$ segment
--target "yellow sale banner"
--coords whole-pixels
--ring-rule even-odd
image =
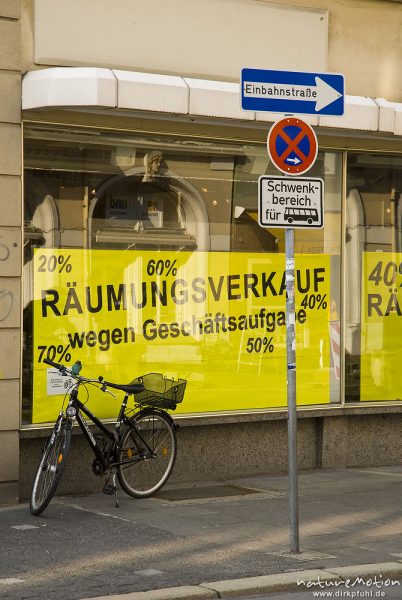
[[[186,379],[188,383],[183,403],[178,406],[177,413],[200,413],[285,407],[287,402],[286,326],[285,321],[285,258],[283,254],[255,254],[220,252],[147,252],[102,250],[69,250],[37,249],[34,258],[34,356],[33,423],[53,420],[60,408],[65,392],[63,380],[43,363],[44,358],[70,365],[79,359],[83,365],[82,375],[95,378],[100,375],[109,381],[123,384],[149,372],[158,372],[170,377]],[[325,255],[296,255],[296,303],[297,399],[299,404],[321,404],[330,402],[329,257]],[[120,402],[91,387],[89,406],[100,418],[116,417]]]
[[[400,355],[402,328],[402,253],[380,253],[373,252],[363,254],[362,284],[361,349],[361,382],[360,397],[362,401],[395,400],[401,398],[400,363]]]

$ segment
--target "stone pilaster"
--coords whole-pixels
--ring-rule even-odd
[[[18,497],[19,459],[19,439],[18,432],[20,420],[21,321],[22,230],[23,224],[21,194],[21,178],[22,156],[21,127],[20,16],[20,0],[0,0],[0,416],[0,505],[15,502]]]

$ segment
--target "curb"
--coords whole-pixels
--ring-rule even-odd
[[[402,562],[389,562],[387,563],[376,563],[324,569],[297,571],[264,576],[202,583],[197,586],[184,586],[129,593],[121,595],[113,595],[83,599],[84,600],[214,600],[222,598],[234,598],[244,596],[278,592],[331,589],[343,586],[350,588],[359,585],[375,586],[376,590],[398,584],[402,587]]]

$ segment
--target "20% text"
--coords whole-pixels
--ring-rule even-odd
[[[58,274],[64,271],[68,273],[72,272],[72,265],[70,261],[71,255],[66,256],[62,255],[41,255],[38,257],[38,261],[40,264],[38,268],[38,272],[54,272],[57,270]]]

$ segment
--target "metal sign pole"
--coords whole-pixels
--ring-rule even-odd
[[[295,327],[295,288],[294,247],[294,229],[288,228],[285,232],[286,270],[286,334],[287,356],[287,391],[288,413],[288,476],[289,498],[290,536],[290,551],[294,553],[299,553],[299,526],[298,503],[298,476],[297,453],[297,422],[296,399],[296,350]]]
[[[293,177],[260,176],[258,190],[258,221],[260,226],[270,228],[280,227],[285,228],[286,270],[286,322],[287,368],[289,507],[290,519],[290,550],[295,553],[299,552],[298,478],[297,449],[296,372],[295,307],[294,231],[290,224],[300,228],[324,228],[324,183],[322,179],[299,177],[314,165],[318,150],[318,142],[313,128],[291,114],[321,114],[339,116],[344,115],[344,79],[342,74],[320,74],[243,68],[241,74],[241,106],[244,111],[248,110],[289,114],[270,129],[267,140],[269,158],[275,167],[284,174]],[[301,104],[292,91],[296,84],[308,90]],[[306,192],[302,199],[298,193],[299,189]],[[308,149],[300,147],[301,141]],[[312,100],[306,102],[306,96]],[[308,199],[308,206],[303,199]]]

